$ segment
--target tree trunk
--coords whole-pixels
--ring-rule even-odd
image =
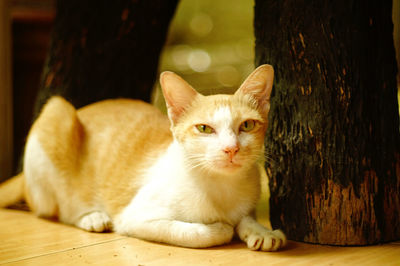
[[[255,0],[256,65],[268,63],[275,67],[275,85],[271,101],[269,128],[266,137],[266,149],[269,157],[266,168],[270,181],[271,222],[274,227],[283,229],[290,239],[314,243],[341,245],[357,245],[372,244],[400,239],[400,142],[396,79],[397,69],[392,35],[393,25],[391,19],[391,1],[376,1],[354,0],[347,1],[293,0]]]
[[[63,0],[57,0],[57,10],[50,49],[43,73],[41,85],[35,109],[36,115],[49,96],[56,94],[64,96],[77,107],[108,98],[124,97],[141,99],[149,101],[156,76],[160,51],[164,44],[168,27],[178,0],[119,0],[113,1],[103,0],[99,1]]]

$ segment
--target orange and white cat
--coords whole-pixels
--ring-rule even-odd
[[[77,110],[62,97],[53,97],[47,103],[30,131],[26,144],[23,173],[10,181],[8,186],[17,188],[11,193],[17,193],[4,200],[1,206],[23,195],[32,210],[40,217],[57,217],[61,222],[73,225],[88,231],[102,232],[112,230],[118,233],[147,240],[187,247],[202,248],[229,243],[235,232],[253,250],[273,251],[285,246],[286,238],[280,230],[271,231],[258,224],[251,215],[260,194],[260,174],[264,161],[264,137],[267,126],[270,95],[273,83],[273,68],[268,65],[261,65],[249,76],[234,95],[220,95],[204,96],[198,93],[179,76],[171,72],[162,72],[160,80],[167,106],[169,119],[154,107],[141,101],[123,99],[102,101]],[[21,190],[18,184],[24,184],[25,192]],[[5,190],[6,184],[0,192]]]

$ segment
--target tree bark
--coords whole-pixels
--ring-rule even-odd
[[[372,244],[400,239],[400,142],[396,79],[397,69],[392,35],[393,27],[391,19],[391,1],[375,1],[353,0],[348,1],[256,0],[255,9],[256,64],[269,63],[275,67],[275,84],[272,97],[268,131],[266,137],[266,147],[268,158],[266,168],[269,177],[271,221],[273,227],[282,228],[292,240],[335,245],[357,245]]]
[[[102,0],[98,1],[58,0],[56,8],[57,10],[50,49],[43,73],[40,89],[35,107],[35,114],[37,115],[41,107],[51,95],[57,94],[63,96],[73,103],[77,108],[103,99],[122,97],[141,99],[149,101],[156,76],[160,51],[164,44],[169,24],[175,9],[178,0],[120,0],[112,1]]]

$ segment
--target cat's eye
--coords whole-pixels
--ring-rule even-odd
[[[240,131],[248,132],[254,129],[255,125],[256,125],[256,121],[252,120],[247,120],[243,122],[240,126]]]
[[[207,125],[201,124],[195,126],[199,132],[207,134],[211,134],[214,133],[214,129],[211,127]]]

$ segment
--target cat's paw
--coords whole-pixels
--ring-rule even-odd
[[[216,246],[225,244],[230,242],[234,234],[234,229],[231,225],[224,223],[219,222],[211,224],[197,224],[197,230],[190,231],[193,232],[197,231],[193,238],[191,242],[190,247],[198,248],[202,248]]]
[[[286,237],[282,231],[280,230],[276,230],[272,231],[266,229],[261,232],[262,231],[255,232],[249,235],[247,239],[247,245],[251,250],[270,251],[275,251],[285,246],[287,241]]]
[[[106,213],[99,211],[95,211],[90,213],[89,213],[80,218],[80,219],[76,225],[78,227],[87,231],[92,232],[101,232],[110,231],[112,228],[112,222],[110,218]]]

